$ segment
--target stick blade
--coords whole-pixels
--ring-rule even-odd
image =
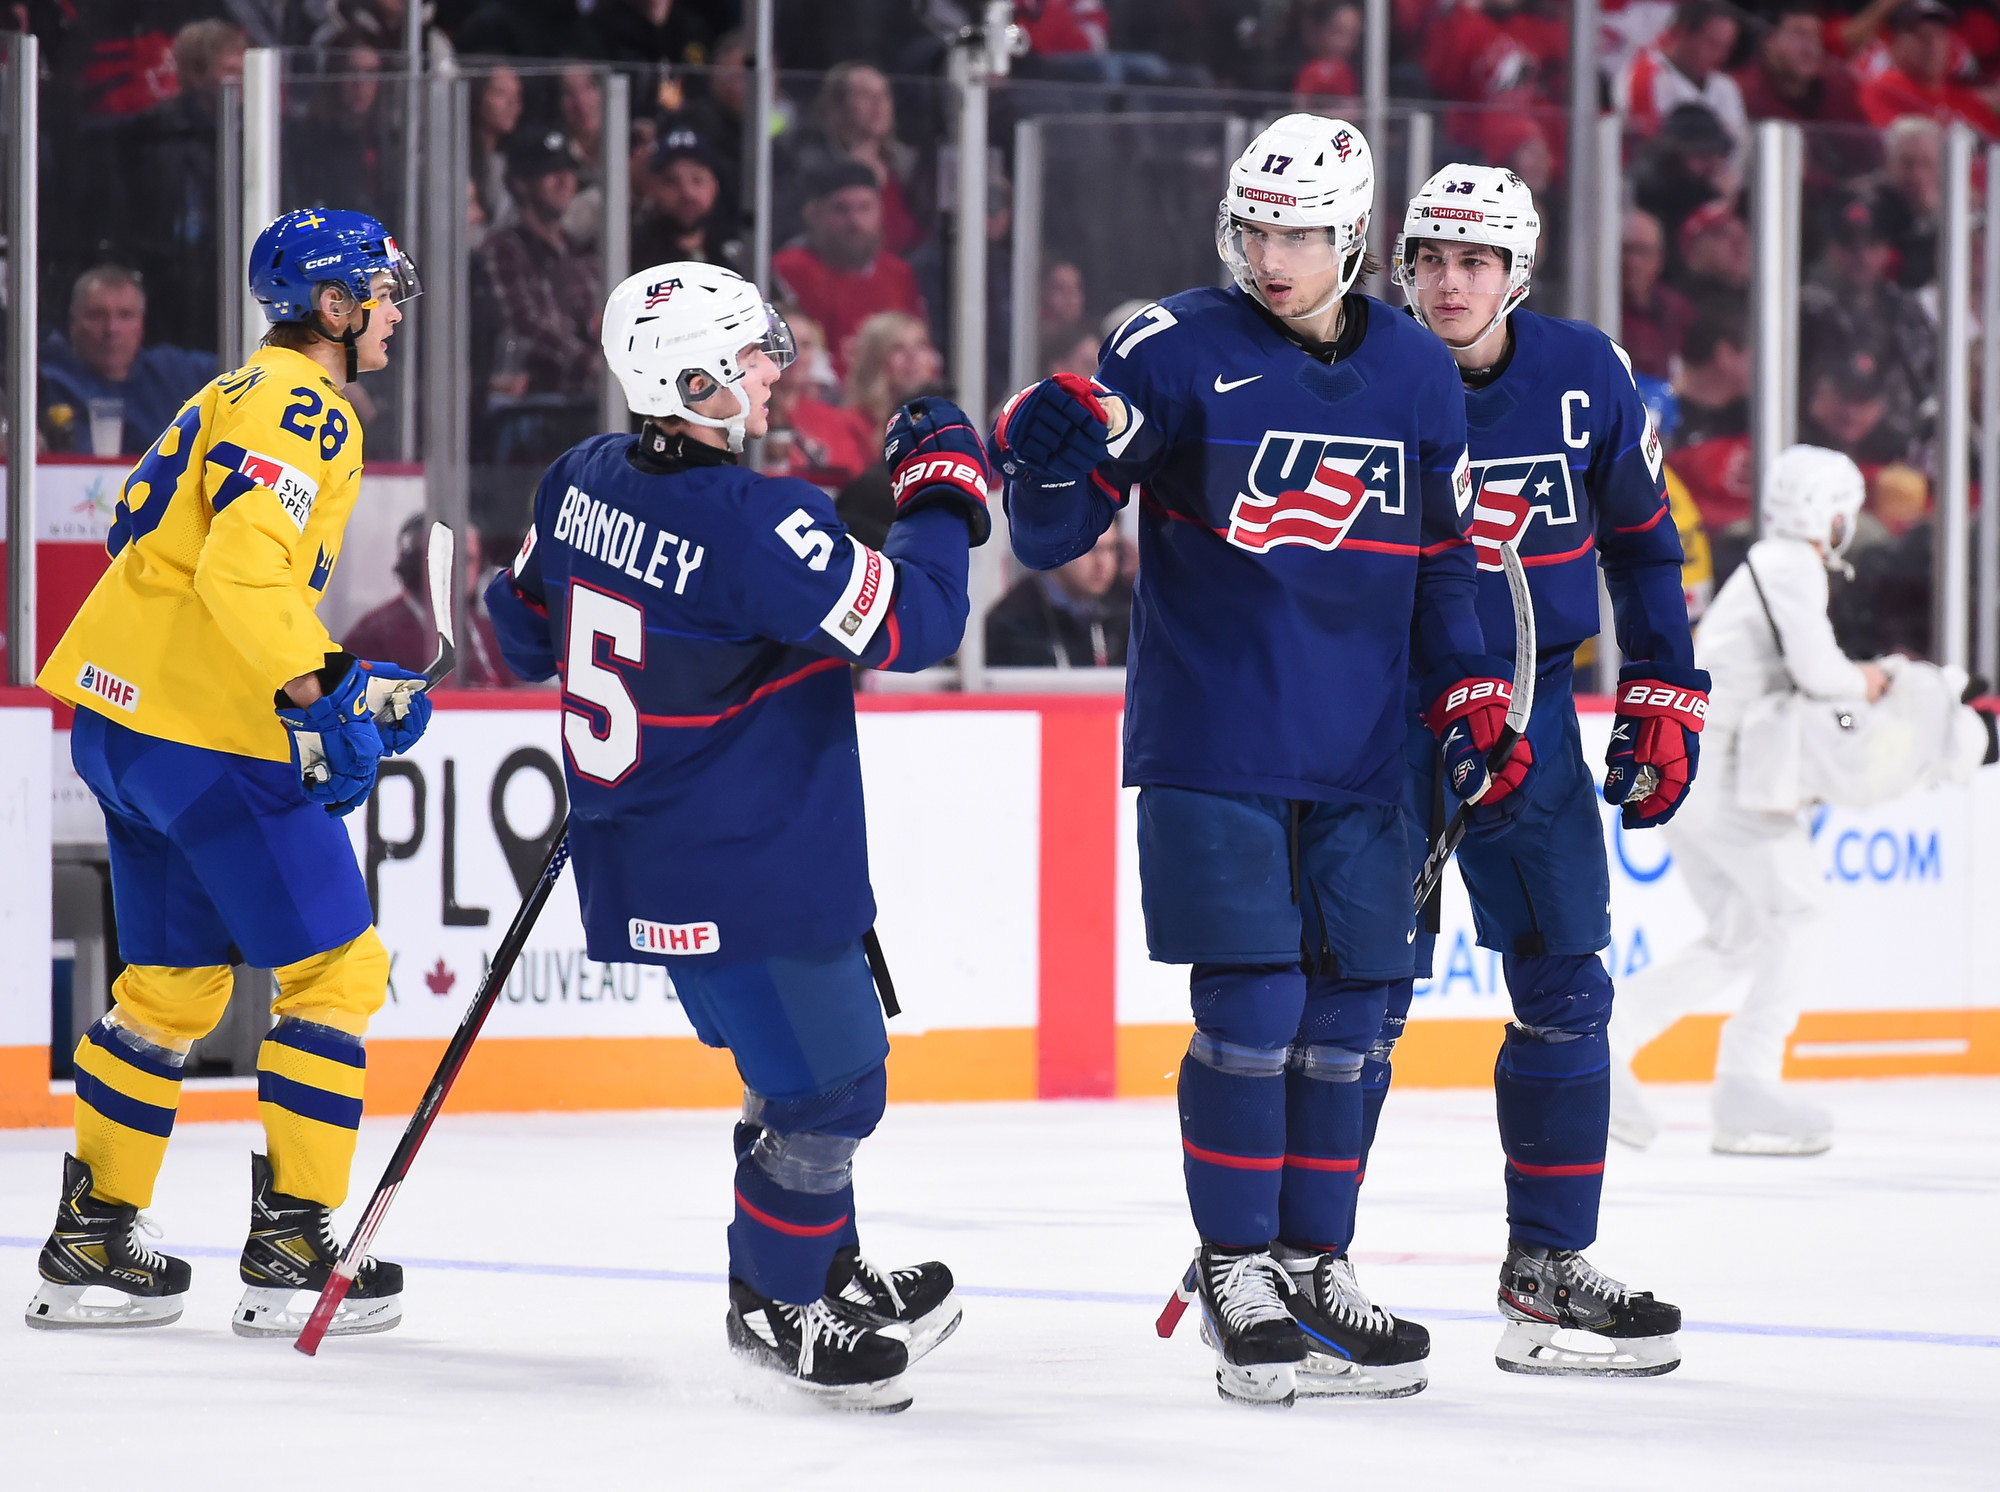
[[[433,522],[429,535],[427,561],[430,601],[435,629],[443,640],[455,647],[451,585],[455,550],[455,540],[452,530],[443,523]]]
[[[1500,546],[1502,564],[1510,592],[1516,630],[1513,688],[1505,723],[1519,735],[1525,735],[1533,703],[1538,649],[1533,600],[1525,570],[1519,555],[1517,540]]]

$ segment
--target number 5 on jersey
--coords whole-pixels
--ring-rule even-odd
[[[644,614],[638,604],[574,581],[569,598],[563,684],[563,738],[570,760],[580,775],[604,785],[615,785],[631,772],[640,757],[640,713],[624,676],[612,663],[644,667]],[[570,699],[594,707],[594,712],[571,708]],[[599,658],[599,639],[606,643],[605,658]],[[594,714],[604,717],[601,731]]]

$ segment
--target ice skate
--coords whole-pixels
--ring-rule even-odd
[[[332,1231],[332,1208],[273,1191],[272,1169],[266,1156],[253,1154],[253,1195],[250,1233],[241,1256],[238,1272],[246,1288],[230,1324],[238,1336],[257,1338],[297,1338],[338,1260],[342,1248]],[[362,1335],[390,1330],[402,1320],[402,1266],[370,1258],[364,1261],[326,1333],[330,1336]]]
[[[1499,1305],[1507,1324],[1496,1352],[1496,1365],[1509,1372],[1543,1375],[1654,1376],[1671,1371],[1681,1363],[1676,1336],[1681,1324],[1680,1310],[1599,1273],[1579,1252],[1556,1250],[1511,1241],[1501,1274]]]
[[[1296,1250],[1279,1243],[1272,1251],[1291,1279],[1290,1312],[1307,1338],[1308,1355],[1296,1370],[1297,1394],[1307,1397],[1338,1396],[1393,1398],[1414,1395],[1427,1385],[1428,1332],[1421,1324],[1400,1320],[1372,1303],[1358,1285],[1351,1260],[1343,1253]]]
[[[912,1365],[956,1331],[963,1313],[953,1294],[953,1277],[946,1265],[933,1261],[902,1269],[884,1271],[866,1261],[851,1244],[838,1252],[829,1271],[827,1292],[888,1323],[898,1324],[908,1332],[908,1359]]]
[[[1613,1058],[1610,1069],[1610,1099],[1609,1136],[1632,1148],[1645,1150],[1658,1138],[1659,1124],[1645,1101],[1642,1091],[1628,1064]]]
[[[1778,1086],[1753,1079],[1717,1077],[1712,1096],[1712,1113],[1715,1126],[1711,1149],[1717,1154],[1807,1156],[1823,1153],[1831,1147],[1833,1123],[1829,1113],[1815,1104],[1790,1096]]]
[[[831,1294],[804,1306],[766,1299],[744,1282],[732,1277],[726,1327],[731,1347],[740,1355],[791,1380],[800,1389],[833,1409],[893,1414],[907,1408],[913,1400],[899,1379],[911,1359],[904,1326],[884,1323],[881,1318]]]
[[[1201,1339],[1217,1353],[1216,1381],[1219,1394],[1227,1401],[1260,1406],[1291,1406],[1297,1394],[1297,1366],[1307,1358],[1308,1341],[1286,1304],[1291,1290],[1289,1275],[1267,1250],[1224,1249],[1204,1242],[1190,1267],[1194,1295],[1201,1307]]]
[[[159,1230],[133,1206],[105,1202],[92,1197],[93,1176],[89,1165],[66,1154],[62,1197],[55,1226],[38,1259],[42,1284],[26,1309],[26,1325],[40,1329],[97,1329],[165,1326],[180,1319],[191,1272],[186,1261],[153,1251],[137,1236],[143,1231],[159,1237]]]

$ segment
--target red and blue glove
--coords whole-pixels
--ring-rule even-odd
[[[986,499],[995,479],[984,445],[969,418],[957,405],[941,397],[923,396],[905,403],[891,417],[885,433],[884,458],[891,475],[891,488],[899,517],[929,506],[944,504],[960,512],[969,527],[973,548],[986,542],[992,527]]]
[[[333,815],[343,816],[366,800],[373,787],[384,746],[368,701],[369,672],[346,653],[328,654],[326,666],[317,672],[324,693],[311,706],[297,706],[282,689],[276,693],[276,714],[288,731],[293,766],[298,773],[305,799],[324,805]]]
[[[1014,477],[1028,471],[1063,481],[1081,480],[1109,457],[1110,417],[1103,400],[1112,391],[1098,382],[1073,373],[1059,373],[1018,392],[1003,406],[994,429],[993,446],[1003,471]]]
[[[1488,757],[1504,728],[1512,695],[1511,668],[1492,657],[1457,658],[1433,677],[1457,678],[1446,687],[1434,690],[1424,721],[1442,745],[1444,785],[1463,805],[1492,811],[1517,792],[1533,764],[1533,751],[1525,735],[1515,741],[1510,756],[1497,772],[1489,770]],[[1509,815],[1525,799],[1517,797],[1505,812],[1485,812],[1480,819],[1489,822]]]
[[[1708,710],[1709,673],[1699,669],[1652,663],[1633,663],[1621,668],[1603,794],[1606,803],[1621,805],[1624,828],[1643,828],[1665,823],[1676,813],[1697,772],[1700,736]],[[1642,798],[1633,797],[1642,769],[1653,768],[1654,785]]]

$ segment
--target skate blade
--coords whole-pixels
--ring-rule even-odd
[[[1329,1354],[1312,1353],[1298,1367],[1296,1375],[1297,1393],[1302,1398],[1341,1397],[1388,1399],[1407,1397],[1421,1392],[1428,1384],[1427,1359],[1388,1365],[1362,1365]]]
[[[1682,1362],[1675,1334],[1652,1337],[1615,1339],[1576,1329],[1565,1329],[1541,1322],[1509,1322],[1496,1352],[1496,1365],[1506,1372],[1531,1375],[1629,1377],[1657,1376],[1674,1370]]]
[[[1830,1133],[1800,1136],[1785,1135],[1766,1131],[1716,1130],[1710,1149],[1717,1154],[1775,1156],[1809,1156],[1821,1154],[1830,1149],[1833,1140]]]
[[[911,1406],[913,1399],[900,1377],[853,1385],[822,1385],[809,1383],[786,1375],[789,1386],[813,1403],[836,1412],[890,1414],[902,1412]]]
[[[1204,1311],[1200,1328],[1200,1340],[1216,1354],[1216,1383],[1219,1396],[1228,1402],[1254,1407],[1291,1407],[1299,1393],[1298,1365],[1290,1363],[1239,1365],[1229,1363],[1222,1357],[1216,1336]]]
[[[950,1294],[924,1316],[903,1324],[908,1334],[908,1346],[909,1363],[913,1365],[952,1335],[962,1322],[962,1308]]]
[[[43,1281],[24,1314],[27,1326],[41,1330],[146,1328],[170,1325],[181,1319],[185,1294],[151,1297],[130,1295],[113,1287],[100,1285],[79,1286]],[[93,1291],[119,1298],[113,1303],[86,1302],[85,1295]]]
[[[231,1320],[232,1331],[240,1337],[256,1339],[296,1339],[309,1319],[319,1292],[247,1286]],[[343,1300],[325,1334],[329,1337],[373,1334],[393,1329],[402,1319],[401,1295],[359,1300],[350,1295]],[[294,1309],[294,1302],[303,1300],[303,1309]]]

